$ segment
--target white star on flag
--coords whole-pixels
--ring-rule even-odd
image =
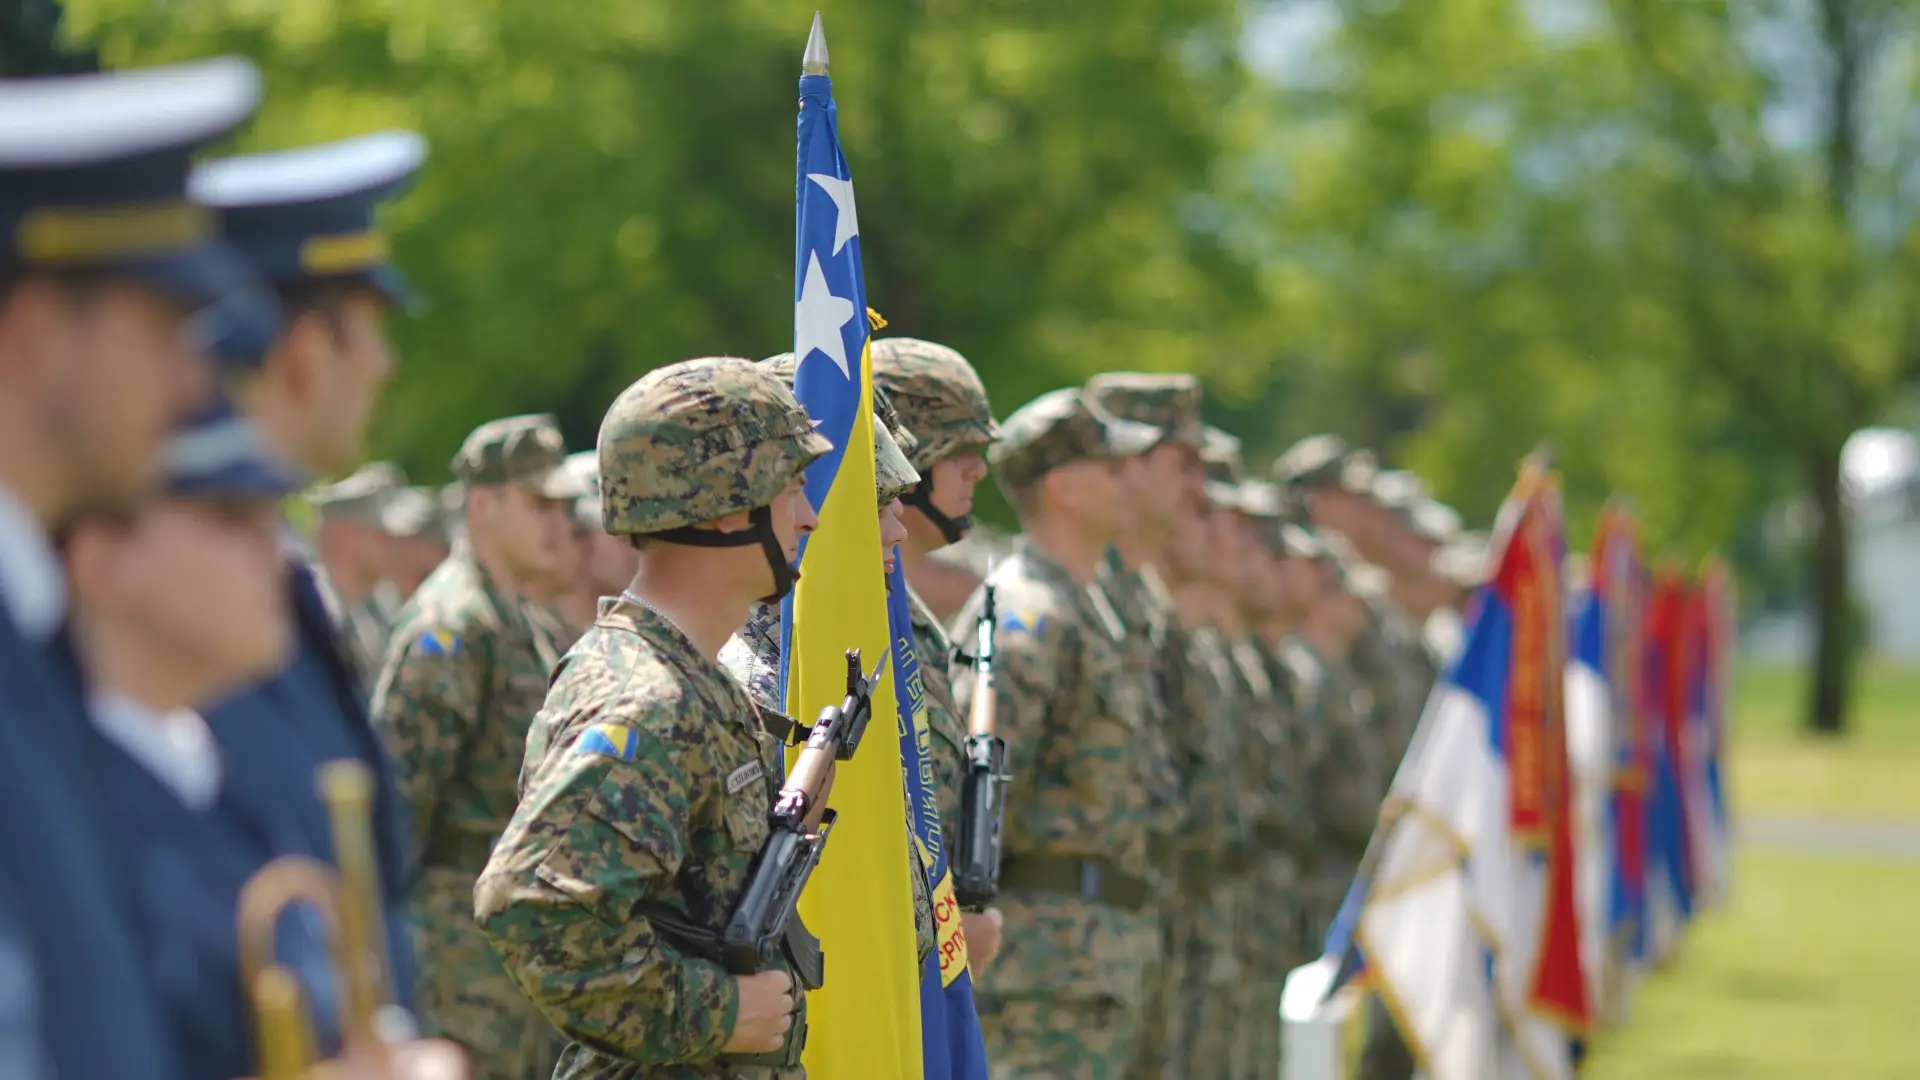
[[[816,348],[833,360],[847,379],[851,377],[841,329],[854,318],[855,308],[851,301],[832,294],[821,269],[817,252],[811,252],[800,298],[796,305],[796,336],[795,347],[796,365],[802,364]]]
[[[838,255],[850,239],[859,235],[859,229],[852,180],[843,180],[827,174],[808,174],[808,178],[828,194],[835,204],[837,209],[834,246],[832,254]]]

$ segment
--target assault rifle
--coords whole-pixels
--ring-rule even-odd
[[[951,858],[956,898],[963,910],[977,912],[985,909],[998,894],[1007,772],[1005,741],[997,733],[994,663],[994,637],[997,621],[995,590],[990,575],[983,587],[983,605],[977,624],[977,640],[974,659],[975,680],[969,713],[969,732],[965,747],[967,760],[956,843]]]
[[[872,694],[881,681],[885,655],[869,675],[862,674],[860,650],[847,652],[847,694],[842,704],[823,709],[779,791],[770,812],[770,835],[750,869],[748,880],[722,935],[723,962],[730,974],[749,975],[774,966],[790,927],[800,929],[794,909],[830,834],[837,814],[827,807],[836,762],[850,760],[863,739],[873,715]],[[814,978],[802,980],[818,983],[817,954],[812,965]]]

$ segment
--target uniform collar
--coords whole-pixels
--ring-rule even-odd
[[[4,485],[0,485],[0,603],[25,638],[37,643],[50,639],[66,617],[67,599],[64,575],[57,555],[45,531],[15,494]]]
[[[92,697],[89,713],[97,730],[194,811],[209,810],[217,800],[223,776],[219,748],[202,716],[186,708],[161,712],[110,691],[101,691]]]

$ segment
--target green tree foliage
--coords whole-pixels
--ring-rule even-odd
[[[74,48],[61,37],[62,12],[55,0],[0,0],[0,77],[13,77],[71,73],[93,70],[97,65],[91,51]]]
[[[1296,2],[1273,10],[1317,9],[1321,38],[1309,61],[1282,66],[1274,141],[1252,157],[1238,183],[1275,190],[1256,233],[1275,238],[1273,293],[1286,307],[1296,350],[1320,359],[1323,394],[1307,407],[1354,416],[1477,513],[1499,498],[1503,463],[1543,436],[1558,444],[1577,522],[1609,491],[1630,492],[1659,548],[1689,557],[1725,542],[1783,489],[1804,493],[1819,513],[1809,570],[1820,641],[1809,720],[1819,730],[1842,726],[1848,673],[1846,528],[1838,455],[1850,433],[1881,418],[1920,363],[1914,211],[1916,8],[1889,0],[1687,0],[1377,0],[1341,5]]]
[[[556,410],[576,445],[590,441],[607,401],[644,370],[689,355],[765,355],[791,347],[794,124],[799,59],[812,9],[758,0],[719,3],[424,0],[213,0],[160,6],[141,0],[78,0],[71,15],[115,66],[232,51],[256,58],[268,73],[272,104],[242,140],[247,148],[277,147],[399,124],[418,127],[433,143],[429,171],[395,216],[399,257],[433,304],[424,318],[398,327],[405,361],[385,406],[380,447],[417,472],[434,475],[467,427],[497,413]],[[897,332],[948,341],[977,361],[1004,410],[1037,392],[1109,367],[1205,368],[1213,340],[1246,323],[1260,300],[1251,276],[1180,209],[1205,188],[1221,147],[1220,120],[1242,96],[1233,4],[1225,0],[1067,0],[1041,5],[853,0],[825,10],[842,134],[856,178],[871,302]]]
[[[1822,629],[1812,720],[1837,730],[1846,710],[1846,520],[1838,455],[1849,433],[1879,419],[1920,362],[1914,218],[1919,15],[1902,0],[1275,0],[1246,7],[1228,0],[849,0],[825,12],[844,139],[858,180],[871,299],[896,331],[950,341],[976,360],[1003,412],[1040,390],[1107,368],[1191,369],[1207,377],[1213,414],[1242,433],[1256,458],[1314,430],[1338,430],[1423,473],[1472,520],[1487,520],[1525,450],[1552,440],[1577,528],[1615,491],[1629,494],[1656,549],[1687,561],[1730,542],[1751,553],[1761,509],[1787,494],[1806,498],[1820,523],[1807,575]],[[433,142],[431,169],[394,217],[401,259],[434,302],[428,315],[399,327],[406,358],[379,431],[380,450],[433,477],[464,430],[497,413],[552,409],[584,446],[606,401],[644,369],[689,355],[780,352],[790,340],[793,79],[810,9],[761,0],[703,3],[498,0],[70,0],[69,30],[117,66],[238,50],[268,70],[272,103],[241,144],[272,148],[404,123]]]

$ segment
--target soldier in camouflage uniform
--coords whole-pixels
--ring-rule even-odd
[[[764,714],[781,715],[786,708],[779,681],[782,653],[781,612],[779,604],[756,602],[749,610],[746,623],[721,650],[719,661],[745,687],[757,706]],[[892,574],[896,546],[906,538],[906,528],[900,521],[900,496],[914,487],[920,479],[893,433],[898,427],[882,394],[875,390],[875,469],[880,531],[880,557],[884,572]],[[909,873],[914,909],[917,957],[923,964],[937,944],[931,889],[926,873]],[[786,381],[792,377],[791,353],[763,363]],[[921,866],[913,850],[912,805],[907,801],[908,866]],[[913,438],[902,431],[909,446]]]
[[[1111,372],[1088,381],[1088,394],[1113,413],[1154,427],[1159,436],[1134,473],[1134,511],[1109,553],[1097,586],[1110,600],[1127,631],[1132,666],[1147,675],[1148,708],[1155,719],[1148,736],[1155,761],[1152,790],[1159,814],[1154,859],[1156,894],[1163,904],[1163,932],[1181,939],[1166,941],[1163,967],[1151,974],[1147,1023],[1131,1076],[1142,1079],[1180,1073],[1190,1057],[1195,1017],[1177,1001],[1189,969],[1207,970],[1210,962],[1199,955],[1207,940],[1198,898],[1207,892],[1223,817],[1207,808],[1222,806],[1220,773],[1205,767],[1210,751],[1207,698],[1215,683],[1209,670],[1192,664],[1187,636],[1162,573],[1169,548],[1181,530],[1195,524],[1203,502],[1201,388],[1193,376]],[[1185,828],[1196,804],[1201,827]]]
[[[381,514],[382,529],[389,537],[387,571],[379,590],[395,615],[425,579],[452,552],[447,517],[437,489],[422,487],[408,487],[396,491]]]
[[[1044,394],[1009,417],[991,454],[996,476],[1027,531],[1009,559],[994,571],[999,616],[996,665],[996,707],[1010,762],[1000,901],[1005,917],[1001,952],[978,984],[981,1021],[996,1080],[1119,1080],[1136,1054],[1151,970],[1162,952],[1149,849],[1163,816],[1152,795],[1156,762],[1146,736],[1156,719],[1146,711],[1142,681],[1130,665],[1126,631],[1103,594],[1091,588],[1106,551],[1131,510],[1126,470],[1159,436],[1153,429],[1112,417],[1074,388]],[[964,712],[976,687],[970,667],[954,665],[955,705]],[[983,599],[977,593],[959,621],[970,625]]]
[[[382,514],[397,491],[404,490],[404,477],[395,465],[384,461],[368,463],[342,481],[311,490],[306,498],[313,511],[315,546],[322,572],[316,576],[322,595],[341,630],[348,657],[369,696],[381,665],[397,610],[379,589],[390,564],[390,542],[382,522]]]
[[[638,567],[638,554],[626,539],[608,534],[605,530],[600,503],[597,453],[589,450],[570,455],[565,465],[583,492],[573,503],[574,542],[578,550],[578,568],[573,581],[557,600],[556,607],[564,624],[571,628],[573,640],[596,620],[599,598],[617,594],[632,578]]]
[[[1241,630],[1234,597],[1245,588],[1246,548],[1252,541],[1240,508],[1238,440],[1210,428],[1202,454],[1206,469],[1205,502],[1187,521],[1163,563],[1177,610],[1175,641],[1182,642],[1184,699],[1170,702],[1190,818],[1183,833],[1181,892],[1170,923],[1169,951],[1176,957],[1177,981],[1168,980],[1167,1002],[1183,1019],[1170,1027],[1185,1043],[1172,1045],[1166,1073],[1176,1076],[1232,1076],[1246,981],[1253,976],[1237,941],[1256,901],[1247,869],[1255,822],[1255,800],[1267,794],[1264,785],[1250,784],[1241,764],[1248,759],[1248,729],[1260,704],[1236,673],[1232,647]]]
[[[413,927],[421,963],[417,983],[421,1021],[429,1030],[460,1042],[473,1052],[478,1076],[514,1080],[550,1071],[558,1047],[550,1027],[519,994],[473,921],[473,885],[515,807],[516,780],[529,726],[542,701],[556,656],[530,615],[525,583],[552,572],[562,520],[573,494],[572,481],[559,467],[564,454],[559,428],[549,416],[522,416],[487,422],[468,436],[453,461],[454,472],[468,488],[469,538],[417,591],[396,630],[373,702],[374,719],[393,762],[397,788],[409,809],[415,840],[409,876]]]
[[[927,556],[961,541],[970,531],[974,487],[987,475],[986,451],[1000,436],[985,389],[969,361],[949,347],[911,337],[877,339],[871,348],[875,389],[889,399],[901,427],[914,438],[907,455],[920,480],[901,496],[906,537],[899,548],[909,582],[912,627],[924,691],[936,800],[947,843],[957,836],[966,734],[965,719],[956,711],[947,669],[957,652],[943,624],[911,584],[925,570]],[[980,913],[961,913],[970,965],[978,975],[997,952],[1002,915],[996,907]]]
[[[1299,945],[1305,905],[1304,868],[1315,834],[1305,777],[1307,763],[1315,751],[1319,705],[1315,686],[1290,664],[1281,644],[1287,632],[1288,562],[1293,556],[1293,537],[1283,529],[1278,495],[1273,486],[1249,481],[1238,486],[1239,499],[1253,542],[1244,559],[1249,569],[1232,591],[1245,632],[1232,643],[1235,674],[1251,707],[1238,764],[1253,826],[1249,875],[1252,897],[1239,924],[1237,946],[1246,976],[1239,989],[1231,1067],[1225,1076],[1267,1078],[1277,1074],[1279,1054],[1278,997],[1286,973],[1303,959]]]
[[[729,976],[720,962],[719,935],[768,833],[768,811],[782,771],[781,745],[744,689],[717,658],[756,598],[773,604],[791,588],[799,541],[818,524],[802,485],[804,467],[831,449],[786,385],[750,360],[712,357],[670,365],[642,377],[613,402],[597,442],[606,530],[640,545],[641,568],[626,591],[602,601],[599,619],[564,658],[526,744],[519,805],[474,893],[475,915],[520,989],[573,1041],[562,1054],[555,1080],[644,1076],[670,1080],[800,1080],[805,1011],[792,963],[747,977]]]

